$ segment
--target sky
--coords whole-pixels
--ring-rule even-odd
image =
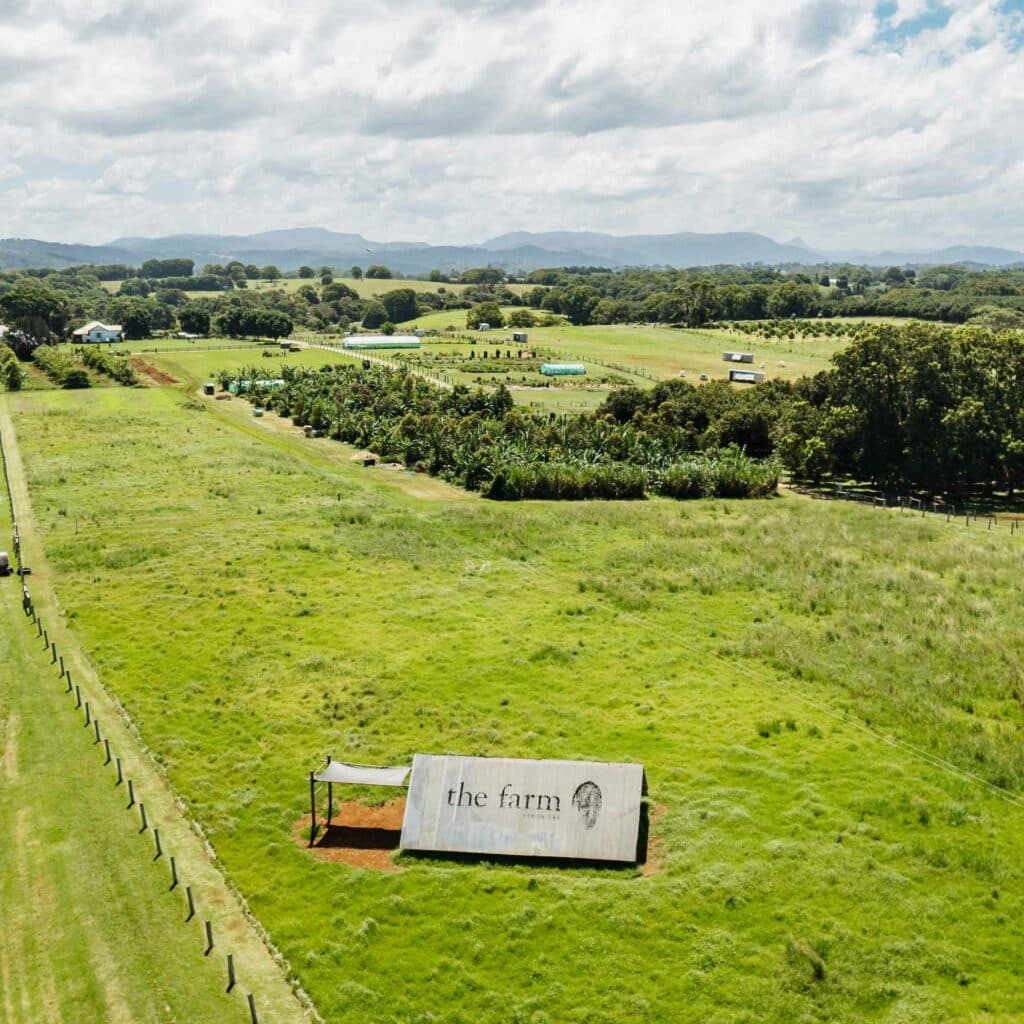
[[[101,243],[123,236],[189,232],[236,233],[315,225],[383,241],[476,242],[510,230],[588,230],[630,233],[758,231],[783,242],[798,236],[814,247],[922,248],[962,242],[1024,248],[1024,0],[889,0],[885,2],[725,0],[715,3],[606,0],[397,0],[267,3],[240,0],[106,3],[95,0],[0,0],[0,236]]]

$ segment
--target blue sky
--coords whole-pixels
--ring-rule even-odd
[[[369,18],[365,2],[293,0],[286,13],[246,2],[63,0],[0,1],[0,79],[5,115],[0,121],[0,235],[102,243],[121,235],[186,231],[241,232],[310,224],[382,238],[466,243],[510,230],[583,229],[634,232],[751,230],[825,247],[921,247],[966,242],[1024,248],[1024,213],[1018,191],[1024,176],[1024,0],[888,0],[874,5],[844,0],[793,0],[785,6],[745,0],[708,5],[633,0],[378,0]]]

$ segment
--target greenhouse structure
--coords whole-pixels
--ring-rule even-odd
[[[543,363],[540,368],[540,374],[551,376],[566,375],[586,375],[586,370],[585,366],[581,364],[559,363]]]

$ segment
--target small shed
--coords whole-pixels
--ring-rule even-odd
[[[540,368],[540,373],[547,376],[578,375],[586,375],[586,369],[583,364],[557,363],[543,363]]]
[[[92,321],[73,331],[73,336],[76,341],[87,343],[100,343],[119,342],[122,338],[122,325],[110,325],[97,321]]]
[[[527,343],[528,339],[528,336],[526,332],[512,332],[512,341],[516,343]]]
[[[765,373],[752,370],[747,370],[729,369],[729,381],[739,383],[749,383],[753,384],[765,381]]]
[[[208,382],[203,385],[203,391],[204,395],[210,396],[215,394],[215,386],[213,382]]]
[[[753,363],[753,354],[741,352],[724,352],[722,356],[723,361],[738,363]]]

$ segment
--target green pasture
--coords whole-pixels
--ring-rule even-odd
[[[281,367],[287,365],[311,368],[347,361],[346,357],[340,354],[317,349],[311,349],[288,353],[280,352],[276,346],[254,346],[251,350],[247,348],[230,351],[205,351],[171,352],[143,358],[177,379],[194,387],[214,378],[215,374],[222,369],[232,370],[255,365],[266,372],[268,378],[279,377]],[[262,351],[273,352],[271,356],[263,358]]]
[[[557,326],[527,328],[528,346],[557,357],[584,361],[597,359],[640,369],[664,379],[676,377],[682,372],[696,383],[703,372],[713,379],[726,379],[730,365],[722,361],[722,351],[740,350],[754,354],[753,370],[760,369],[762,362],[768,378],[792,379],[827,369],[832,355],[845,344],[847,340],[822,337],[807,339],[765,339],[720,329],[687,329],[646,325],[599,325],[577,326],[564,323]],[[458,311],[441,311],[402,325],[402,330],[418,328],[442,331],[452,325],[466,335],[465,316],[455,316]],[[511,327],[474,334],[478,345],[494,347],[494,343],[512,335]]]
[[[787,495],[761,502],[501,504],[462,499],[449,487],[421,493],[353,463],[350,448],[327,440],[308,441],[230,406],[167,388],[25,393],[12,399],[37,517],[67,617],[245,896],[329,1022],[473,1022],[1018,1021],[1024,1011],[1024,721],[1019,620],[1024,538],[917,517]],[[328,755],[365,763],[406,763],[415,751],[644,762],[652,807],[651,872],[399,858],[400,872],[380,873],[317,860],[292,837],[308,802],[307,773]]]
[[[138,834],[137,815],[126,812],[125,787],[116,788],[113,767],[102,767],[103,756],[59,680],[32,623],[22,613],[18,578],[0,578],[0,988],[0,1019],[6,1024],[91,1022],[244,1021],[249,1016],[238,990],[227,996],[223,955],[204,960],[200,922],[186,926],[183,890],[170,894],[167,858],[154,863],[152,833]],[[0,549],[10,549],[11,530],[6,491],[0,477]]]

